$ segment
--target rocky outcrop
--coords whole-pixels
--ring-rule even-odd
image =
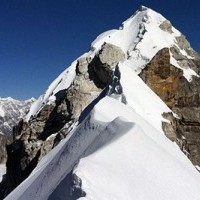
[[[104,88],[107,84],[112,82],[112,76],[113,70],[117,64],[125,59],[125,55],[121,49],[121,48],[111,44],[105,43],[102,47],[102,48],[99,52],[98,56],[95,56],[91,63],[90,64],[89,69],[89,73],[92,80],[93,80],[97,87]]]
[[[181,77],[183,77],[183,71],[171,65],[170,60],[170,56],[169,49],[167,48],[163,48],[165,49],[160,50],[154,57],[147,65],[143,70],[141,74],[140,75],[141,77],[154,92],[171,108],[175,105],[176,102],[175,97],[176,94],[179,89],[180,85]]]
[[[166,20],[162,23],[161,23],[159,27],[164,31],[169,32],[167,33],[172,33],[172,25],[170,21]]]
[[[73,127],[73,126],[79,119],[81,112],[99,95],[103,88],[110,84],[113,78],[113,70],[119,61],[124,61],[125,55],[119,47],[111,44],[104,44],[99,52],[92,60],[88,57],[82,57],[77,61],[76,70],[76,75],[70,87],[60,91],[55,94],[56,100],[48,104],[45,104],[37,115],[32,117],[28,122],[23,121],[14,128],[15,132],[15,139],[13,143],[7,146],[8,157],[7,162],[7,182],[6,195],[10,192],[26,178],[36,166],[39,160],[58,144],[60,140],[66,136]]]
[[[163,116],[171,122],[169,123],[163,122],[163,129],[165,133],[172,141],[176,141],[184,153],[190,158],[194,165],[200,165],[200,94],[200,78],[197,76],[193,76],[190,82],[183,76],[182,70],[177,68],[170,63],[170,50],[173,57],[178,60],[181,67],[190,68],[194,70],[199,74],[200,63],[200,57],[197,57],[197,53],[192,53],[195,55],[195,59],[190,59],[179,52],[175,52],[175,49],[172,47],[171,49],[165,48],[160,50],[148,64],[145,68],[140,75],[141,77],[147,84],[172,110],[176,115],[169,113],[164,113]],[[184,44],[180,45],[184,47]],[[182,66],[184,62],[185,66]]]
[[[82,197],[85,197],[86,195],[86,194],[82,189],[82,180],[75,174],[71,171],[61,182],[54,191],[49,197],[48,199],[51,200],[59,199],[63,199],[63,195],[65,198],[65,199],[76,200]]]
[[[0,163],[5,163],[7,158],[6,145],[11,143],[13,138],[12,135],[1,135],[0,133]]]

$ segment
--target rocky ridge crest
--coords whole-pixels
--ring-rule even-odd
[[[8,157],[7,161],[6,194],[13,190],[18,185],[28,176],[35,167],[40,159],[59,143],[59,141],[65,137],[70,132],[74,125],[78,123],[81,118],[80,114],[97,98],[105,87],[112,82],[113,76],[113,70],[119,62],[121,62],[125,59],[125,55],[119,47],[106,43],[102,45],[101,50],[97,53],[93,59],[86,57],[82,57],[77,61],[76,68],[76,75],[70,87],[55,94],[56,100],[50,104],[45,104],[36,116],[32,116],[28,122],[22,120],[14,129],[15,139],[13,143],[7,146]]]

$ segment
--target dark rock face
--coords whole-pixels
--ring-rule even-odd
[[[148,64],[145,69],[141,72],[140,76],[147,84],[172,110],[177,116],[176,117],[171,113],[164,113],[163,116],[171,122],[169,123],[163,123],[163,129],[165,133],[172,141],[176,141],[182,150],[190,159],[194,165],[200,165],[200,94],[200,77],[193,76],[190,82],[187,81],[183,75],[183,71],[179,69],[170,64],[170,50],[171,50],[172,56],[177,59],[179,55],[179,63],[182,67],[186,67],[182,65],[187,63],[187,69],[189,67],[199,73],[200,64],[199,66],[200,59],[196,53],[191,53],[196,56],[195,59],[189,59],[179,53],[175,54],[173,50],[165,48],[160,50]]]
[[[170,64],[170,56],[169,49],[167,48],[163,48],[165,49],[160,50],[154,57],[147,65],[143,70],[140,76],[144,81],[171,109],[174,106],[175,102],[175,96],[180,86],[180,80],[183,75],[182,70],[179,69]]]
[[[82,189],[82,181],[77,175],[70,172],[61,182],[55,190],[49,197],[48,199],[51,200],[60,199],[60,200],[64,199],[77,200],[78,198],[85,197],[86,195],[86,194]]]
[[[115,67],[118,63],[119,62],[124,60],[125,59],[125,55],[121,50],[120,48],[110,44],[105,43],[99,53],[98,57],[97,57],[93,60],[95,61],[91,63],[93,66],[93,68],[99,80],[104,84],[110,83],[111,81],[110,77],[112,77],[112,72]]]
[[[87,57],[82,57],[77,61],[76,70],[76,75],[70,87],[55,94],[56,99],[53,103],[44,105],[37,115],[32,117],[28,122],[22,121],[14,128],[15,137],[13,143],[7,146],[8,159],[7,160],[7,182],[5,190],[6,195],[17,186],[26,178],[27,178],[37,164],[39,160],[60,142],[70,131],[78,120],[81,113],[100,93],[112,80],[113,75],[112,71],[119,61],[123,61],[125,57],[124,53],[119,47],[109,44],[104,44],[99,52],[92,60]]]
[[[100,50],[98,55],[94,57],[94,59],[90,62],[89,69],[89,73],[90,77],[94,82],[97,87],[103,88],[108,84],[112,82],[112,77],[113,71],[115,67],[119,62],[124,60],[125,59],[125,55],[120,48],[116,46],[111,44],[105,43],[102,47],[102,49]]]
[[[11,143],[13,138],[12,135],[1,135],[0,133],[0,163],[4,163],[7,157],[6,146],[6,145]]]

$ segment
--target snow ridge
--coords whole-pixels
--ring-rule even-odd
[[[82,182],[82,190],[87,194],[78,199],[125,199],[130,200],[134,197],[140,200],[146,199],[155,200],[159,195],[159,199],[166,200],[173,196],[174,200],[182,199],[187,200],[191,198],[197,200],[200,198],[199,188],[200,184],[200,175],[191,163],[179,149],[162,134],[159,132],[147,122],[130,107],[111,97],[105,97],[96,105],[91,113],[83,123],[78,127],[43,159],[29,177],[9,195],[6,199],[37,199],[46,200],[50,195],[50,199],[64,199],[65,190],[61,191],[56,189],[60,184],[67,185],[62,180],[73,170],[72,174],[75,174]],[[109,112],[111,105],[114,109]]]

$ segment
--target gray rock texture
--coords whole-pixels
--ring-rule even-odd
[[[125,55],[123,51],[118,47],[114,45],[106,43],[102,46],[102,48],[99,52],[99,53],[93,60],[90,64],[91,66],[91,73],[96,84],[101,87],[106,87],[104,86],[108,83],[111,83],[112,79],[111,80],[112,76],[113,70],[117,64],[118,63],[124,61],[125,57]]]
[[[160,25],[159,27],[164,31],[169,32],[167,33],[172,33],[172,25],[170,21],[166,20],[161,24]]]

